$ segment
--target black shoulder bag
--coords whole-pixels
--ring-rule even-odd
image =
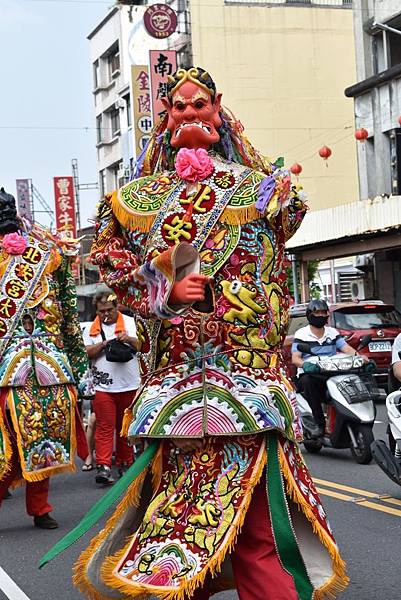
[[[126,343],[120,341],[116,339],[108,340],[105,349],[105,354],[106,360],[110,362],[125,363],[130,361],[136,355],[136,351],[133,347]],[[101,335],[104,342],[106,339],[103,329],[101,329]]]

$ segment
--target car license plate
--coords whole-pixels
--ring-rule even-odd
[[[373,342],[369,343],[368,348],[369,348],[369,352],[391,352],[391,342],[389,341],[375,341],[377,342]]]

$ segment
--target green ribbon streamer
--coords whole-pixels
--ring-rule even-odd
[[[130,467],[126,472],[110,489],[106,494],[99,499],[96,503],[82,519],[76,527],[69,532],[50,549],[39,561],[39,569],[43,567],[57,556],[68,548],[87,532],[104,514],[117,500],[126,490],[129,485],[135,480],[150,463],[154,456],[159,446],[159,441],[153,441]]]
[[[268,436],[267,469],[267,490],[271,515],[272,526],[275,540],[282,564],[287,571],[292,575],[298,595],[300,600],[311,600],[314,592],[313,587],[311,583],[292,527],[283,484],[278,455],[278,440],[277,435],[271,434]]]

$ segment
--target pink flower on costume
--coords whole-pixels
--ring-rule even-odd
[[[19,234],[19,233],[15,232],[4,235],[1,245],[6,252],[13,255],[22,255],[27,247],[27,243],[24,237]]]
[[[204,180],[212,174],[214,170],[214,165],[206,150],[202,148],[195,149],[181,148],[177,154],[175,164],[176,171],[180,177],[186,181],[194,183]]]

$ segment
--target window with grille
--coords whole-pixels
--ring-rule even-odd
[[[97,139],[97,143],[101,143],[104,139],[103,132],[103,117],[102,115],[98,115],[96,118],[96,127]]]
[[[128,95],[124,96],[126,112],[127,123],[127,127],[130,127],[132,124],[131,105],[131,98],[130,94],[126,94]]]
[[[120,133],[120,117],[119,110],[117,109],[113,109],[110,113],[110,118],[111,136],[113,137]]]
[[[112,46],[112,47],[108,52],[106,56],[107,61],[109,78],[110,80],[114,78],[119,74],[120,70],[120,56],[118,42]]]

